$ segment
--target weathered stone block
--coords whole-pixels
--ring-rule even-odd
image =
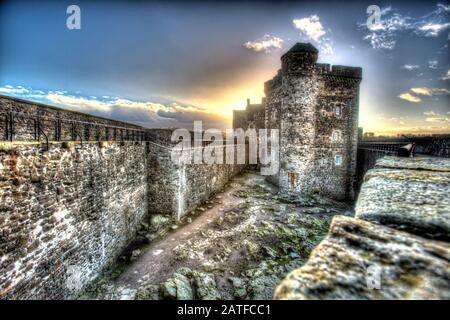
[[[450,299],[450,244],[426,239],[387,227],[357,219],[343,216],[336,216],[333,220],[327,238],[317,247],[313,251],[307,263],[302,267],[291,272],[275,291],[275,299]],[[377,285],[373,287],[374,280]]]
[[[446,171],[450,166],[450,159],[423,158],[411,159],[389,157],[378,160],[376,168],[371,170],[366,174],[355,209],[357,218],[387,225],[401,230],[405,230],[429,238],[445,240],[450,240],[450,171]]]
[[[14,146],[12,142],[8,142],[2,141],[0,143],[0,151],[9,151],[13,149],[14,147]]]

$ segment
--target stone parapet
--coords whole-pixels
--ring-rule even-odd
[[[279,285],[275,293],[275,299],[450,299],[450,232],[449,223],[450,205],[448,196],[450,183],[448,172],[450,160],[439,158],[420,158],[414,159],[391,157],[386,157],[377,161],[375,168],[366,174],[356,206],[356,218],[338,216],[334,218],[327,237],[313,252],[304,266],[291,272]]]

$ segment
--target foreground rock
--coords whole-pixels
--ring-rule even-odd
[[[277,288],[275,294],[275,299],[450,299],[450,244],[429,240],[390,228],[361,220],[337,215],[333,220],[328,236],[319,246],[314,249],[308,262],[301,268],[293,271],[288,276]]]
[[[193,300],[193,293],[192,289],[190,285],[190,281],[187,276],[180,273],[175,273],[173,277],[169,279],[163,284],[161,289],[163,297],[167,299],[188,300]]]
[[[164,299],[187,300],[197,299],[204,300],[217,300],[221,299],[221,296],[217,289],[217,285],[213,274],[209,273],[194,271],[188,268],[180,268],[172,277],[160,285],[155,285],[151,284],[141,287],[136,293],[135,298],[139,300],[153,300]]]
[[[378,161],[376,167],[366,174],[356,206],[355,210],[357,218],[390,226],[400,230],[404,230],[425,237],[441,240],[450,241],[450,159],[423,158],[411,159],[388,157]]]

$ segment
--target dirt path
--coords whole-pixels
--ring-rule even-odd
[[[278,195],[277,188],[265,181],[264,177],[252,172],[246,172],[232,179],[223,192],[212,197],[208,203],[197,210],[197,214],[188,216],[189,223],[175,227],[162,238],[139,248],[139,255],[130,262],[122,263],[107,272],[86,290],[80,298],[99,299],[270,299],[276,286],[287,273],[305,262],[310,252],[326,235],[333,214],[343,214],[352,215],[349,205],[329,201],[322,198],[303,198],[287,199]]]
[[[217,194],[215,198],[219,197],[221,203],[214,204],[212,208],[206,209],[204,213],[192,220],[192,222],[182,226],[168,234],[165,238],[155,242],[148,249],[139,259],[132,263],[126,271],[117,278],[116,285],[135,289],[139,287],[143,281],[156,282],[164,280],[170,275],[174,273],[178,267],[178,263],[174,262],[174,250],[179,244],[199,237],[199,233],[210,228],[212,223],[224,212],[230,210],[245,201],[241,198],[236,197],[232,195],[239,187],[230,187],[224,192]]]

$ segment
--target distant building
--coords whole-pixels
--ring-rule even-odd
[[[252,128],[256,129],[265,128],[265,97],[260,104],[251,104],[249,99],[247,99],[247,104],[245,110],[233,110],[233,128],[238,128],[247,129]]]

